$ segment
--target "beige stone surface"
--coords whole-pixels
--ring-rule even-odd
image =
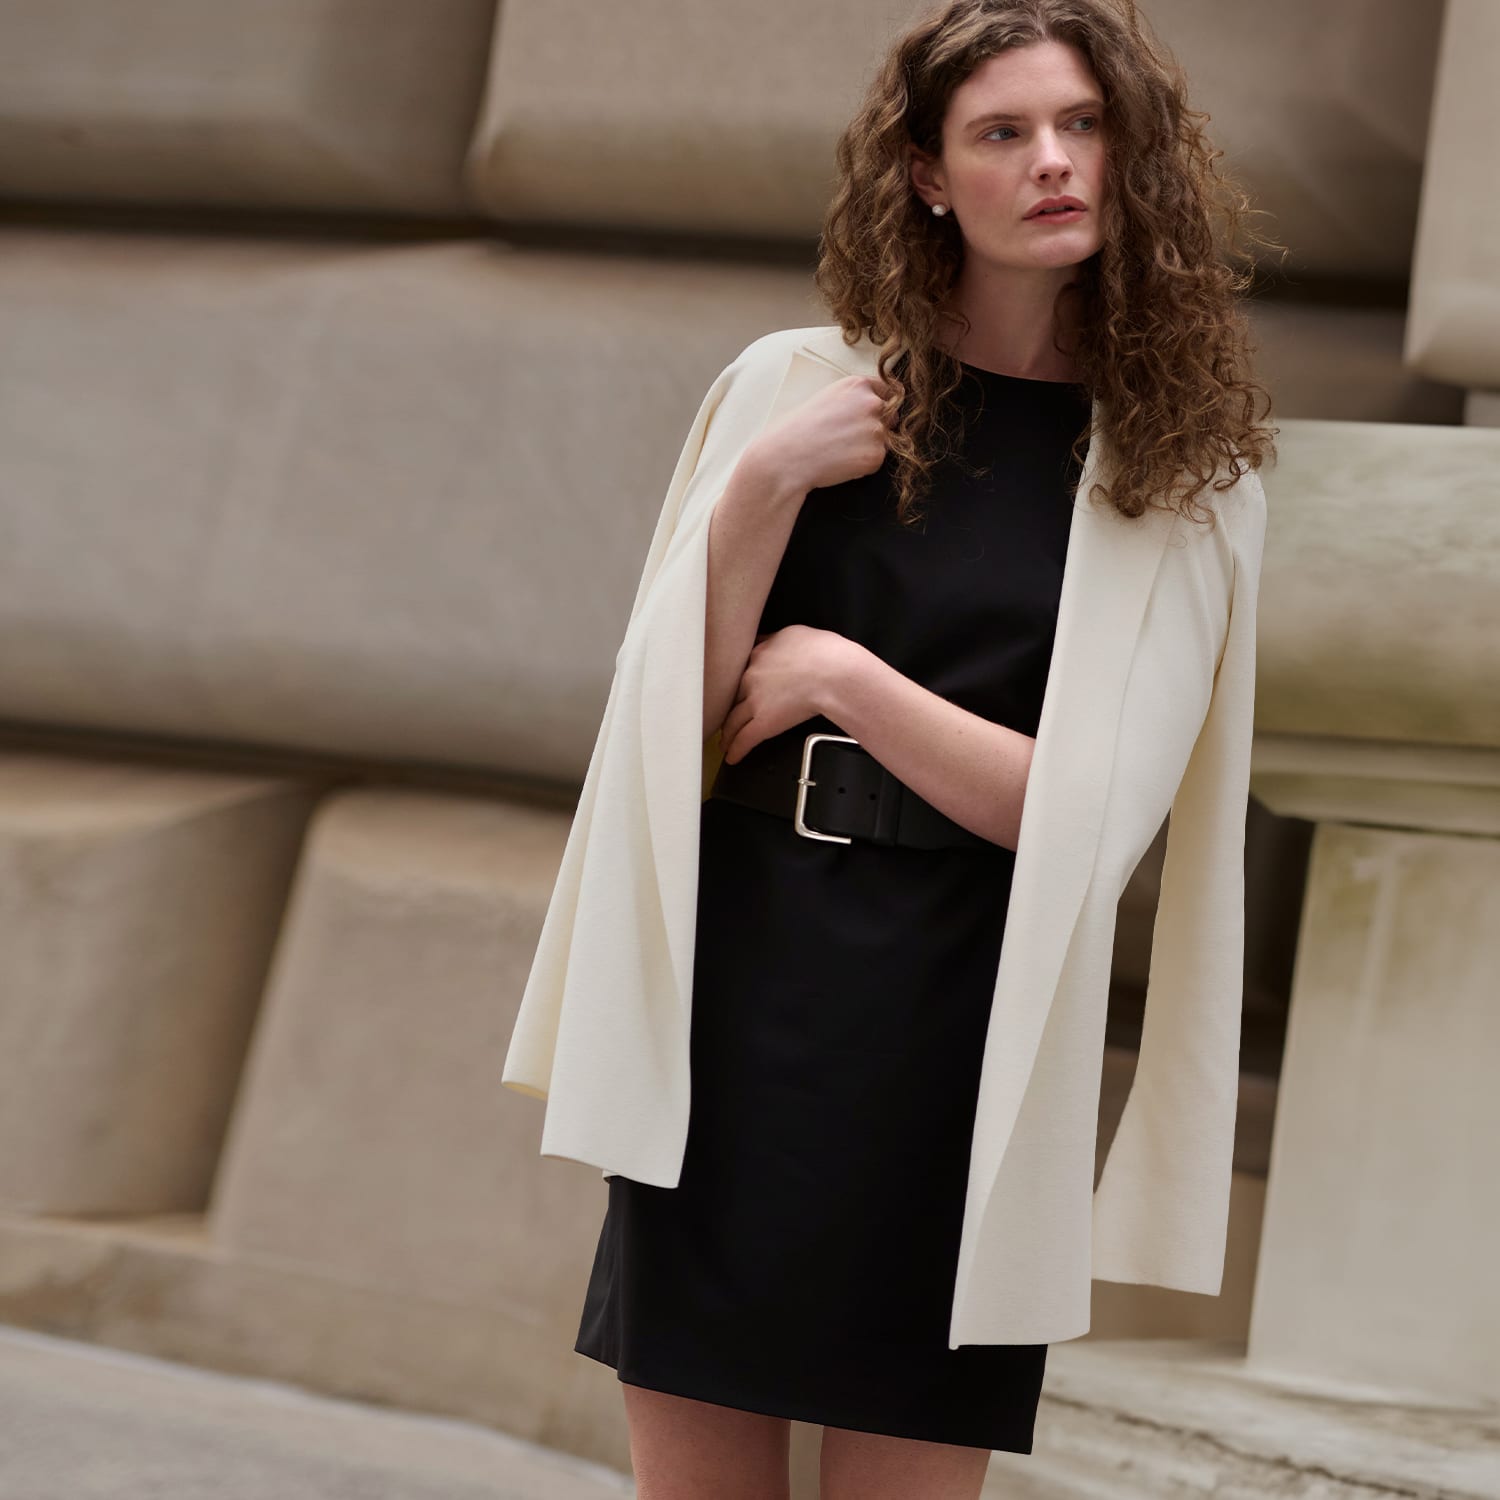
[[[1266,217],[1252,221],[1291,247],[1284,269],[1337,297],[1366,283],[1404,286],[1410,271],[1418,203],[1431,154],[1427,135],[1445,0],[1257,0],[1252,4],[1204,4],[1199,0],[1141,0],[1141,7],[1186,68],[1192,106],[1208,112],[1207,132]],[[1281,267],[1273,256],[1265,268]]]
[[[1500,1094],[1494,1086],[1500,1034],[1495,977],[1500,968],[1500,839],[1324,823],[1315,839],[1298,951],[1249,1342],[1251,1365],[1440,1395],[1449,1399],[1500,1404],[1500,1290],[1493,1271],[1500,1238],[1500,1182],[1493,1151],[1500,1134]]]
[[[356,1500],[627,1500],[636,1493],[628,1473],[535,1445],[477,1423],[330,1397],[262,1377],[236,1377],[175,1362],[11,1328],[0,1328],[1,1492],[11,1500],[111,1500],[149,1496],[151,1500],[264,1500],[275,1495],[304,1500]]]
[[[1463,421],[1471,426],[1500,427],[1500,389],[1490,390],[1469,389],[1465,394]]]
[[[1387,423],[1284,422],[1278,464],[1262,473],[1268,502],[1268,523],[1259,610],[1258,732],[1494,748],[1500,740],[1500,595],[1495,585],[1500,554],[1500,431]]]
[[[495,0],[260,0],[231,9],[182,0],[6,0],[0,18],[0,194],[54,201],[445,214],[464,212],[460,167],[482,88]]]
[[[731,25],[720,12],[690,0],[639,0],[631,6],[600,6],[585,0],[505,0],[497,17],[485,97],[465,170],[471,198],[480,209],[508,222],[572,224],[800,240],[816,234],[832,184],[834,135],[858,103],[863,75],[898,26],[923,8],[912,0],[781,0],[738,9]]]
[[[1466,393],[1460,388],[1438,382],[1402,365],[1403,311],[1397,308],[1258,299],[1246,304],[1256,348],[1253,356],[1258,380],[1268,389],[1273,404],[1269,419],[1274,426],[1282,419],[1452,426],[1464,422]]]
[[[1076,1341],[1050,1351],[1034,1450],[1028,1455],[993,1455],[984,1494],[1002,1500],[1263,1500],[1270,1496],[1326,1500],[1492,1500],[1500,1491],[1500,1416],[1493,1407],[1446,1402],[1419,1391],[1395,1392],[1328,1380],[1311,1381],[1245,1367],[1238,1342],[1166,1338],[1103,1343]]]
[[[781,269],[528,253],[476,241],[398,249],[197,243],[168,237],[15,235],[0,258],[0,315],[8,325],[0,418],[0,521],[12,543],[0,554],[0,635],[8,644],[0,717],[461,766],[581,783],[645,550],[683,437],[709,383],[760,332],[815,320],[803,275]]]
[[[1284,817],[1340,823],[1373,823],[1422,831],[1500,835],[1500,748],[1442,745],[1257,732],[1252,759],[1251,796]]]
[[[0,1206],[39,1213],[132,1214],[201,1207],[207,1197],[311,797],[292,782],[80,759],[0,753],[0,1179]]]
[[[1411,279],[1410,313],[1406,337],[1406,359],[1414,370],[1463,386],[1500,390],[1500,121],[1493,107],[1497,72],[1500,68],[1500,7],[1491,0],[1446,0],[1431,119],[1428,160],[1423,182]]]
[[[537,1157],[541,1110],[499,1086],[500,1065],[563,846],[569,819],[555,810],[412,791],[374,790],[341,792],[323,802],[311,824],[214,1191],[210,1219],[214,1243],[226,1254],[311,1268],[357,1285],[472,1308],[503,1307],[528,1318],[570,1348],[606,1196],[595,1170]]]
[[[465,170],[473,199],[483,210],[510,223],[591,226],[811,240],[818,232],[833,182],[835,142],[890,38],[925,7],[906,0],[774,0],[736,12],[732,24],[697,0],[640,0],[629,6],[600,6],[589,0],[508,0],[500,7],[484,104]],[[1194,0],[1148,0],[1142,10],[1189,70],[1193,105],[1211,115],[1210,134],[1269,219],[1258,220],[1293,250],[1286,266],[1296,272],[1404,281],[1410,263],[1442,6],[1398,0],[1261,0],[1254,6],[1201,5]]]
[[[404,1293],[284,1259],[227,1253],[215,1244],[198,1216],[110,1223],[0,1213],[0,1321],[228,1372],[288,1381],[335,1396],[483,1422],[519,1437],[628,1471],[628,1435],[615,1371],[574,1352],[554,1325],[520,1300],[503,1305],[466,1303],[445,1297],[436,1279],[425,1291]]]

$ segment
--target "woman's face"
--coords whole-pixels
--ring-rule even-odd
[[[1011,49],[982,63],[953,93],[944,121],[942,156],[932,159],[912,148],[912,184],[926,204],[945,203],[963,236],[966,253],[997,267],[1040,270],[1077,265],[1099,250],[1102,244],[1101,213],[1106,167],[1103,94],[1084,55],[1071,45],[1049,41]],[[1083,203],[1083,211],[1058,216],[1033,213],[1041,201],[1069,196]]]

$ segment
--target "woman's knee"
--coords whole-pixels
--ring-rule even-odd
[[[631,1457],[638,1500],[699,1500],[707,1494],[727,1500],[789,1500],[790,1421],[621,1382],[630,1434]]]
[[[820,1459],[820,1500],[906,1500],[919,1495],[925,1500],[979,1500],[992,1452],[988,1449],[894,1437],[834,1427],[824,1427]]]

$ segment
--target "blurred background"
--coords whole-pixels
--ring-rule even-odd
[[[543,1106],[499,1086],[501,1064],[662,494],[704,389],[745,344],[770,329],[829,323],[810,282],[837,136],[891,36],[928,7],[905,0],[257,0],[0,0],[0,1322],[22,1329],[473,1423],[629,1474],[616,1373],[571,1350],[606,1193],[596,1168],[537,1156]],[[1033,1455],[995,1455],[995,1495],[1500,1495],[1500,460],[1500,5],[1491,0],[1146,0],[1145,15],[1185,66],[1213,138],[1291,256],[1264,267],[1250,309],[1279,433],[1260,608],[1241,1103],[1226,1279],[1218,1298],[1096,1281],[1091,1334],[1052,1349]],[[1099,1126],[1101,1159],[1131,1081],[1164,830],[1122,901]],[[812,1438],[795,1432],[803,1496]]]

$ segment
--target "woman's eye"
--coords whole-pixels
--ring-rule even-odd
[[[1076,124],[1087,122],[1091,129],[1096,126],[1098,117],[1092,116],[1082,116],[1071,123]],[[996,127],[991,131],[986,133],[985,138],[989,138],[995,135],[999,130],[1012,130],[1012,127],[1005,126]]]

